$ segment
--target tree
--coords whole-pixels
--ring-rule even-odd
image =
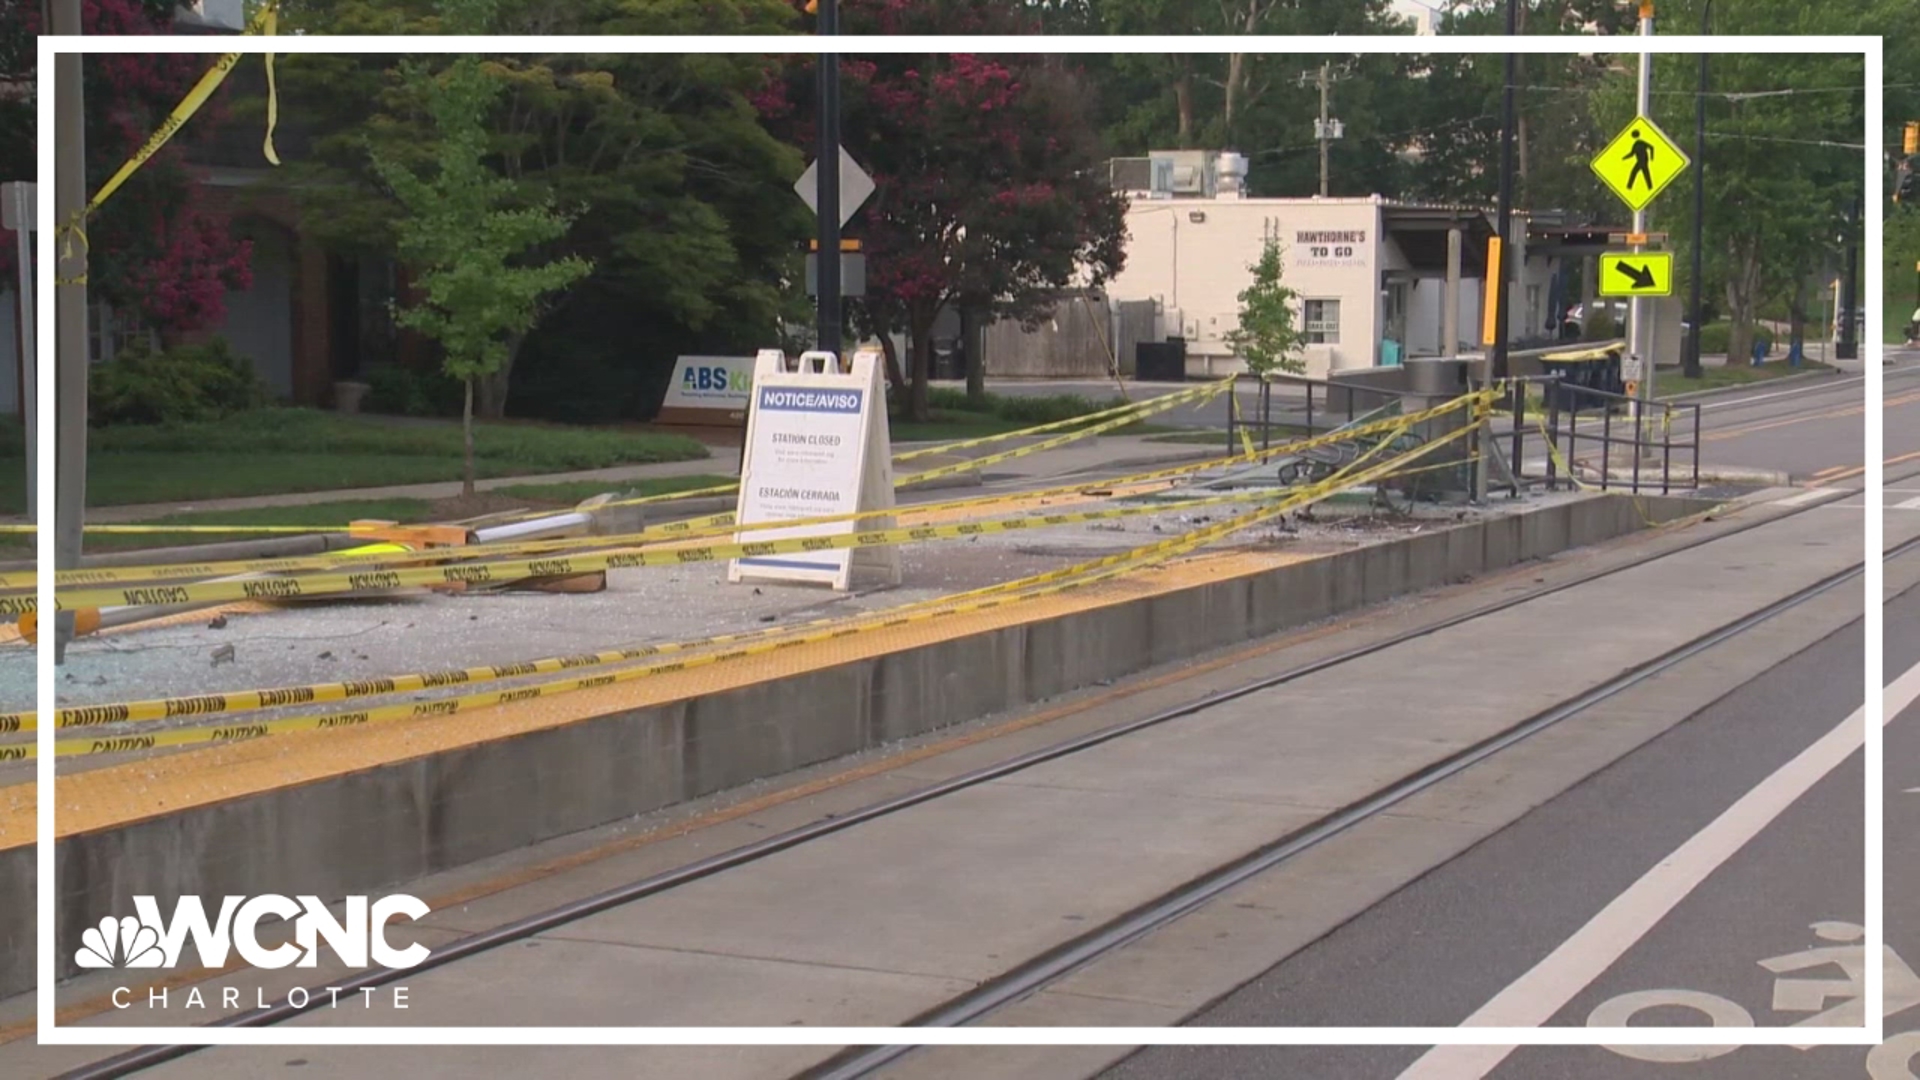
[[[544,263],[525,258],[528,250],[565,234],[572,223],[545,203],[525,206],[518,185],[487,167],[489,108],[503,87],[478,56],[458,56],[444,73],[437,76],[420,60],[402,64],[402,79],[422,90],[438,135],[435,172],[425,179],[394,161],[376,157],[374,164],[406,211],[398,225],[400,254],[415,268],[422,301],[399,314],[399,323],[437,340],[443,348],[445,372],[464,383],[463,430],[464,450],[463,495],[473,496],[475,476],[473,430],[474,383],[502,367],[513,347],[538,321],[546,297],[587,275],[591,265],[575,256]],[[448,23],[460,34],[485,31],[495,0],[443,0]]]
[[[232,238],[227,217],[208,208],[202,196],[199,171],[185,164],[188,154],[220,124],[225,96],[217,94],[86,223],[90,292],[130,320],[161,333],[188,332],[216,325],[223,319],[225,292],[251,286],[250,244]],[[102,54],[85,58],[88,192],[96,191],[151,135],[210,64],[207,57],[182,55]],[[37,67],[31,39],[41,31],[39,3],[22,3],[0,26],[0,179],[23,179],[35,176],[33,81]],[[172,0],[91,0],[82,7],[82,27],[88,35],[151,35],[171,32]],[[17,245],[0,242],[0,281],[13,273]]]
[[[1226,336],[1227,342],[1244,360],[1249,371],[1264,379],[1276,370],[1294,374],[1304,374],[1304,358],[1299,355],[1307,337],[1295,321],[1299,294],[1282,283],[1282,248],[1277,241],[1270,239],[1265,243],[1261,257],[1251,268],[1255,282],[1237,295],[1240,302],[1238,327]]]
[[[546,319],[513,345],[499,370],[475,383],[479,416],[536,415],[602,423],[650,411],[679,353],[748,352],[771,343],[784,319],[797,316],[805,303],[785,282],[797,279],[809,215],[789,186],[804,164],[801,153],[766,131],[748,97],[764,84],[765,57],[731,54],[557,55],[536,52],[492,57],[502,90],[489,109],[489,164],[517,185],[528,204],[546,200],[571,214],[571,228],[529,253],[548,260],[576,256],[593,262],[594,274],[557,300]],[[395,78],[393,57],[304,55],[282,59],[283,116],[302,118],[314,131],[309,161],[289,164],[284,180],[302,202],[315,231],[333,249],[381,255],[394,251],[397,207],[369,162],[377,154],[419,171],[432,167],[437,137],[418,88]],[[797,30],[797,16],[782,0],[499,0],[495,32],[537,43],[541,35],[768,33]],[[288,23],[316,34],[438,33],[442,20],[427,0],[304,0]]]
[[[856,320],[891,350],[890,333],[906,331],[911,355],[904,374],[894,362],[889,375],[906,379],[908,416],[926,419],[934,320],[950,304],[1033,327],[1071,286],[1099,286],[1119,271],[1124,258],[1124,201],[1107,186],[1084,79],[1064,58],[1045,56],[989,57],[960,55],[847,57],[841,60],[845,142],[876,181],[876,194],[849,230],[861,237],[867,257],[867,296]],[[848,33],[957,34],[1027,32],[1032,26],[1022,11],[945,0],[911,5],[888,0],[853,0],[841,9]],[[782,65],[758,102],[769,124],[797,146],[813,146],[813,62],[811,58]]]

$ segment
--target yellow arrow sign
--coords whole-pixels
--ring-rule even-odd
[[[1590,163],[1595,174],[1634,211],[1642,210],[1670,183],[1688,168],[1691,160],[1648,118],[1640,116],[1624,128]]]
[[[1602,296],[1670,296],[1673,290],[1673,257],[1671,252],[1653,252],[1638,254],[1619,252],[1611,252],[1600,255],[1597,293]]]

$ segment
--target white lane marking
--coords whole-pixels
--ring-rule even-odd
[[[1461,1023],[1461,1027],[1541,1027],[1614,964],[1699,885],[1806,792],[1865,743],[1864,705],[1734,803],[1731,807],[1644,875],[1539,963]],[[1399,1076],[1398,1080],[1481,1080],[1515,1050],[1515,1046],[1448,1045],[1433,1048]],[[1883,724],[1920,698],[1920,665],[1913,666],[1885,688]]]
[[[1896,504],[1891,508],[1903,510],[1915,510],[1920,509],[1920,497],[1914,497]]]
[[[1803,396],[1810,389],[1829,390],[1864,382],[1865,376],[1854,376],[1827,383],[1817,388],[1804,386],[1793,390],[1784,390],[1771,393],[1700,403],[1703,412],[1721,408],[1744,406],[1778,399]]]
[[[1776,500],[1772,500],[1772,505],[1785,506],[1796,506],[1822,497],[1832,493],[1833,489],[1821,488],[1813,488],[1799,494]]]

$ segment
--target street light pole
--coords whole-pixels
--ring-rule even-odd
[[[1843,270],[1839,307],[1843,321],[1835,351],[1835,359],[1850,360],[1858,359],[1858,340],[1856,334],[1856,310],[1858,303],[1857,270],[1860,259],[1858,246],[1854,238],[1864,216],[1863,198],[1858,198],[1847,208],[1844,255],[1846,261]]]
[[[56,261],[55,318],[56,403],[55,570],[78,569],[82,552],[86,477],[88,376],[89,372],[87,248],[84,236],[72,231],[85,225],[78,218],[86,206],[85,121],[82,55],[62,52],[55,57],[54,85],[55,131],[55,204],[57,220],[51,255]],[[53,0],[51,26],[54,35],[79,35],[82,31],[80,0]],[[53,618],[55,663],[64,663],[65,649],[73,634],[73,612],[60,612]],[[41,628],[48,625],[42,612]]]
[[[818,145],[817,150],[817,199],[818,249],[816,254],[817,310],[817,349],[839,356],[842,342],[840,234],[840,141],[839,66],[837,53],[821,53],[817,62]],[[819,0],[817,34],[837,35],[837,0]]]
[[[1517,55],[1510,52],[1505,56],[1500,174],[1497,213],[1497,231],[1500,241],[1498,266],[1487,266],[1486,271],[1495,289],[1495,324],[1491,360],[1491,378],[1498,379],[1509,378],[1508,345],[1508,299],[1510,276],[1506,270],[1509,258],[1514,173],[1515,83],[1517,75]],[[1511,36],[1517,33],[1517,0],[1506,0],[1506,34]]]
[[[1702,281],[1703,271],[1703,245],[1706,97],[1709,85],[1709,61],[1707,52],[1702,52],[1699,59],[1699,76],[1696,103],[1696,126],[1694,154],[1694,203],[1690,297],[1690,317],[1692,330],[1683,357],[1685,379],[1701,378],[1701,338],[1703,323]],[[1710,31],[1711,0],[1706,0],[1701,19],[1701,33],[1704,38]]]

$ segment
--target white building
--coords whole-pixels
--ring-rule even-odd
[[[1397,364],[1407,357],[1480,351],[1482,336],[1482,283],[1495,216],[1479,208],[1400,204],[1379,197],[1251,198],[1244,196],[1246,160],[1238,154],[1174,150],[1112,163],[1115,186],[1130,195],[1126,267],[1106,288],[1114,304],[1153,303],[1155,340],[1184,338],[1190,375],[1203,376],[1242,370],[1226,339],[1238,324],[1239,294],[1253,282],[1252,268],[1270,239],[1282,246],[1282,282],[1301,296],[1300,324],[1307,333],[1306,374],[1319,379],[1334,371]],[[1554,293],[1565,251],[1584,250],[1515,214],[1513,232],[1520,278],[1509,296],[1509,342],[1551,338],[1556,314],[1570,302]]]

